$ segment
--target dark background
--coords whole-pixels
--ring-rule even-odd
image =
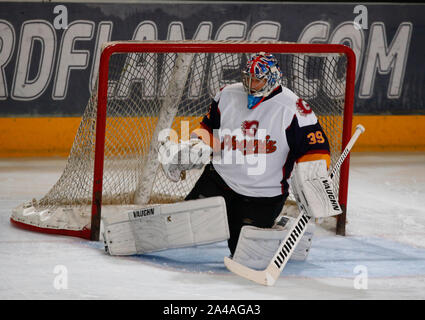
[[[46,91],[38,98],[28,101],[13,100],[11,92],[20,38],[21,26],[26,21],[39,19],[48,21],[52,24],[57,14],[53,13],[53,8],[61,3],[15,3],[1,2],[0,7],[0,21],[4,20],[13,25],[15,32],[15,41],[13,55],[4,69],[9,96],[0,101],[0,116],[6,117],[19,116],[74,116],[82,114],[90,94],[90,74],[92,65],[99,22],[104,21],[113,21],[111,40],[130,40],[139,23],[148,20],[156,24],[158,31],[158,40],[166,40],[169,23],[179,21],[184,25],[185,38],[191,40],[200,22],[210,21],[213,25],[211,36],[214,40],[217,31],[224,23],[235,20],[246,21],[248,33],[252,26],[261,21],[271,21],[280,23],[281,27],[279,40],[296,42],[304,29],[310,23],[316,21],[327,21],[330,26],[329,35],[342,22],[353,21],[356,15],[353,10],[357,4],[364,4],[368,10],[368,29],[364,31],[366,52],[370,27],[373,22],[382,22],[385,26],[388,47],[401,23],[408,22],[413,26],[401,96],[395,99],[387,98],[387,90],[391,74],[376,74],[373,95],[367,99],[360,98],[358,92],[365,63],[364,52],[359,76],[356,83],[356,90],[354,114],[425,114],[424,92],[425,82],[425,5],[421,4],[345,3],[286,3],[273,2],[260,3],[256,2],[242,3],[223,2],[217,3],[141,3],[119,4],[99,3],[93,4],[71,3],[62,3],[68,8],[68,23],[77,20],[89,20],[95,23],[94,35],[90,41],[76,41],[74,47],[79,50],[90,50],[89,64],[85,70],[72,70],[70,74],[67,94],[64,100],[52,100],[52,94],[56,71],[56,65]],[[41,48],[36,44],[33,51],[29,77],[37,75],[37,66]],[[56,30],[57,44],[55,61],[57,65],[63,30]]]

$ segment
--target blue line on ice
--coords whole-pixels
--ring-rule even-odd
[[[297,261],[289,261],[281,276],[315,278],[327,277],[352,278],[358,273],[354,271],[357,266],[364,266],[370,278],[418,276],[425,276],[425,248],[417,248],[404,244],[380,238],[362,237],[321,236],[313,239],[313,244],[307,260],[303,262]],[[173,249],[135,256],[143,262],[173,269],[177,271],[196,272],[224,273],[228,272],[223,263],[223,257],[229,255],[226,242],[187,248]]]

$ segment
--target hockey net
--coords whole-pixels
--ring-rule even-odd
[[[241,70],[252,53],[264,51],[273,53],[278,60],[283,74],[282,84],[292,90],[312,107],[329,139],[331,150],[331,168],[351,136],[355,59],[351,49],[342,45],[245,42],[200,42],[190,41],[126,42],[106,43],[102,52],[97,85],[87,104],[65,168],[59,180],[44,197],[23,204],[13,210],[11,221],[20,227],[43,232],[70,235],[95,240],[99,238],[100,215],[112,214],[116,211],[144,204],[177,202],[184,199],[200,176],[203,170],[189,170],[180,182],[174,183],[165,177],[158,160],[158,136],[163,129],[172,128],[178,139],[188,139],[190,132],[196,128],[202,118],[208,111],[212,98],[222,86],[240,81]],[[345,209],[347,197],[349,158],[334,179],[340,203]],[[338,220],[337,234],[344,234],[345,212]]]

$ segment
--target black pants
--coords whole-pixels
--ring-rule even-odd
[[[211,164],[207,164],[203,173],[192,190],[185,199],[190,200],[217,196],[221,196],[225,198],[230,235],[228,242],[228,246],[232,255],[234,254],[241,229],[243,225],[251,225],[262,228],[271,228],[275,220],[281,211],[288,195],[287,194],[274,197],[251,197],[242,195],[237,193],[230,188],[219,175]]]

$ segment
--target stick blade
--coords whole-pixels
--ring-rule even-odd
[[[224,263],[228,270],[240,276],[257,283],[267,286],[272,286],[276,282],[276,278],[270,273],[265,270],[255,270],[247,267],[227,257],[224,257]]]

